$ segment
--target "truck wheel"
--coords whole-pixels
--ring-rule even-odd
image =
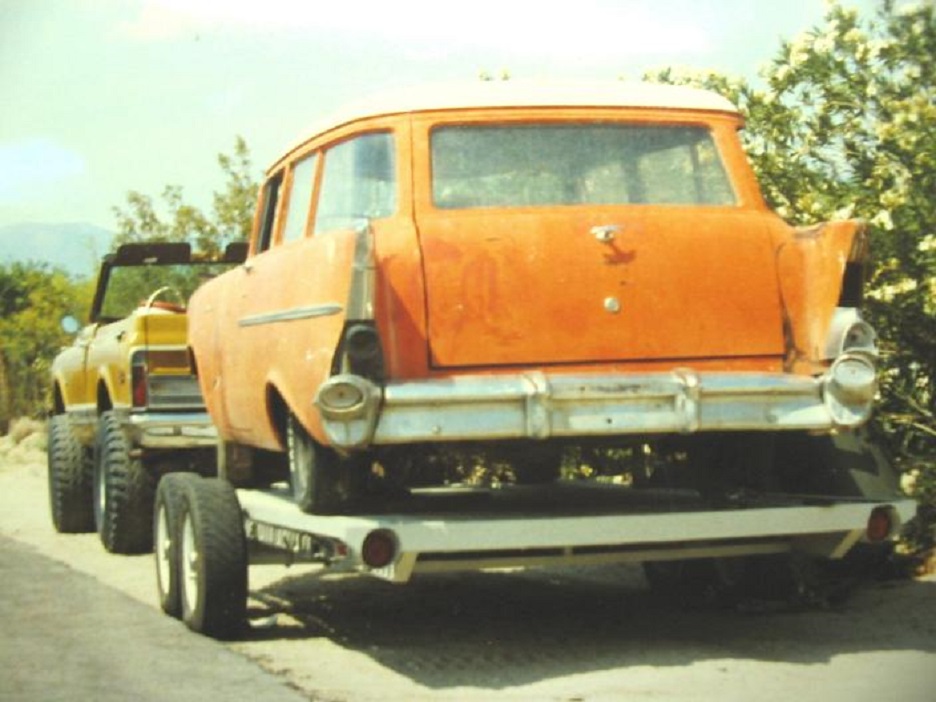
[[[141,460],[130,456],[131,446],[114,412],[109,411],[102,414],[99,420],[95,446],[94,483],[94,513],[96,526],[102,542],[107,552],[125,554],[143,553],[152,550],[152,523],[154,492],[154,480],[146,470]]]
[[[54,527],[60,533],[82,533],[94,531],[95,525],[93,503],[93,465],[73,433],[67,415],[58,415],[51,418],[48,442],[48,482],[51,513]]]
[[[221,479],[197,479],[184,481],[177,530],[181,615],[183,621],[192,631],[221,639],[233,638],[242,631],[246,617],[247,579],[247,550],[240,506],[234,488]]]
[[[351,505],[354,498],[360,497],[364,490],[366,479],[366,466],[357,458],[343,459],[334,451],[315,442],[294,415],[289,415],[287,430],[290,482],[295,501],[303,511],[312,514],[334,514],[344,511]]]
[[[162,610],[167,614],[176,618],[181,618],[182,612],[179,573],[179,537],[181,533],[181,517],[185,483],[201,479],[197,474],[181,472],[167,474],[159,482],[156,493],[153,522],[153,537],[156,567],[157,586]]]

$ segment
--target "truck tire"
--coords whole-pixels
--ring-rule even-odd
[[[179,588],[182,620],[192,631],[220,639],[234,638],[242,632],[246,618],[247,578],[247,550],[240,506],[234,488],[222,479],[197,479],[184,481],[177,528]]]
[[[182,614],[179,573],[180,560],[179,553],[179,537],[181,533],[181,517],[185,486],[187,482],[200,479],[197,474],[182,472],[166,474],[159,482],[156,493],[153,520],[153,538],[158,592],[161,610],[174,618],[181,618]]]
[[[308,433],[295,416],[290,414],[287,427],[287,442],[289,463],[290,483],[295,501],[303,512],[323,515],[347,512],[353,505],[354,499],[362,497],[366,484],[366,459],[362,457],[342,458],[334,451],[317,443]]]
[[[144,553],[152,550],[152,523],[154,492],[154,479],[147,471],[141,460],[130,455],[131,446],[115,412],[103,412],[99,420],[95,444],[94,483],[94,509],[95,521],[100,538],[106,550],[111,553],[128,554]]]
[[[95,527],[93,500],[93,465],[85,451],[72,432],[68,417],[64,415],[55,415],[50,421],[48,443],[48,482],[51,514],[54,527],[60,533],[80,533],[93,532]]]

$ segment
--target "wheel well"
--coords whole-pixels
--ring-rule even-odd
[[[111,410],[113,408],[113,404],[106,386],[104,382],[100,381],[98,384],[97,393],[97,402],[98,412],[101,413]]]
[[[282,447],[286,447],[287,424],[289,412],[288,406],[276,387],[272,385],[268,385],[266,390],[267,408],[269,420]]]
[[[53,388],[53,401],[52,414],[55,415],[63,414],[65,411],[65,405],[60,385],[56,382]]]

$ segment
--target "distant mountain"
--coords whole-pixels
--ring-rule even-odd
[[[101,257],[111,249],[115,233],[94,225],[85,223],[65,223],[61,224],[39,223],[24,223],[0,226],[0,265],[15,262],[42,262],[80,276],[96,276]]]

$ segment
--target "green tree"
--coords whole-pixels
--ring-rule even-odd
[[[259,185],[253,174],[249,150],[243,138],[237,136],[232,154],[219,154],[217,159],[226,179],[223,190],[213,193],[212,212],[208,215],[198,208],[185,202],[183,188],[178,185],[167,185],[163,190],[157,203],[148,195],[135,191],[127,192],[125,206],[113,208],[117,223],[116,244],[141,241],[189,241],[195,250],[211,258],[221,252],[229,242],[248,239]]]
[[[851,216],[866,219],[871,225],[873,263],[867,291],[866,314],[881,336],[883,372],[877,427],[913,480],[930,522],[936,521],[936,165],[936,19],[932,5],[897,7],[892,0],[883,0],[874,16],[865,18],[835,3],[829,6],[823,24],[782,45],[773,60],[762,71],[760,85],[716,74],[691,74],[668,70],[648,77],[655,81],[703,85],[733,99],[746,115],[745,143],[767,198],[782,216],[797,224]]]
[[[40,416],[45,407],[49,385],[49,364],[59,349],[70,340],[60,327],[60,321],[67,313],[78,317],[87,309],[92,292],[88,281],[75,281],[62,271],[34,263],[14,263],[0,267],[0,382],[0,429],[5,430],[10,419],[19,416]]]

